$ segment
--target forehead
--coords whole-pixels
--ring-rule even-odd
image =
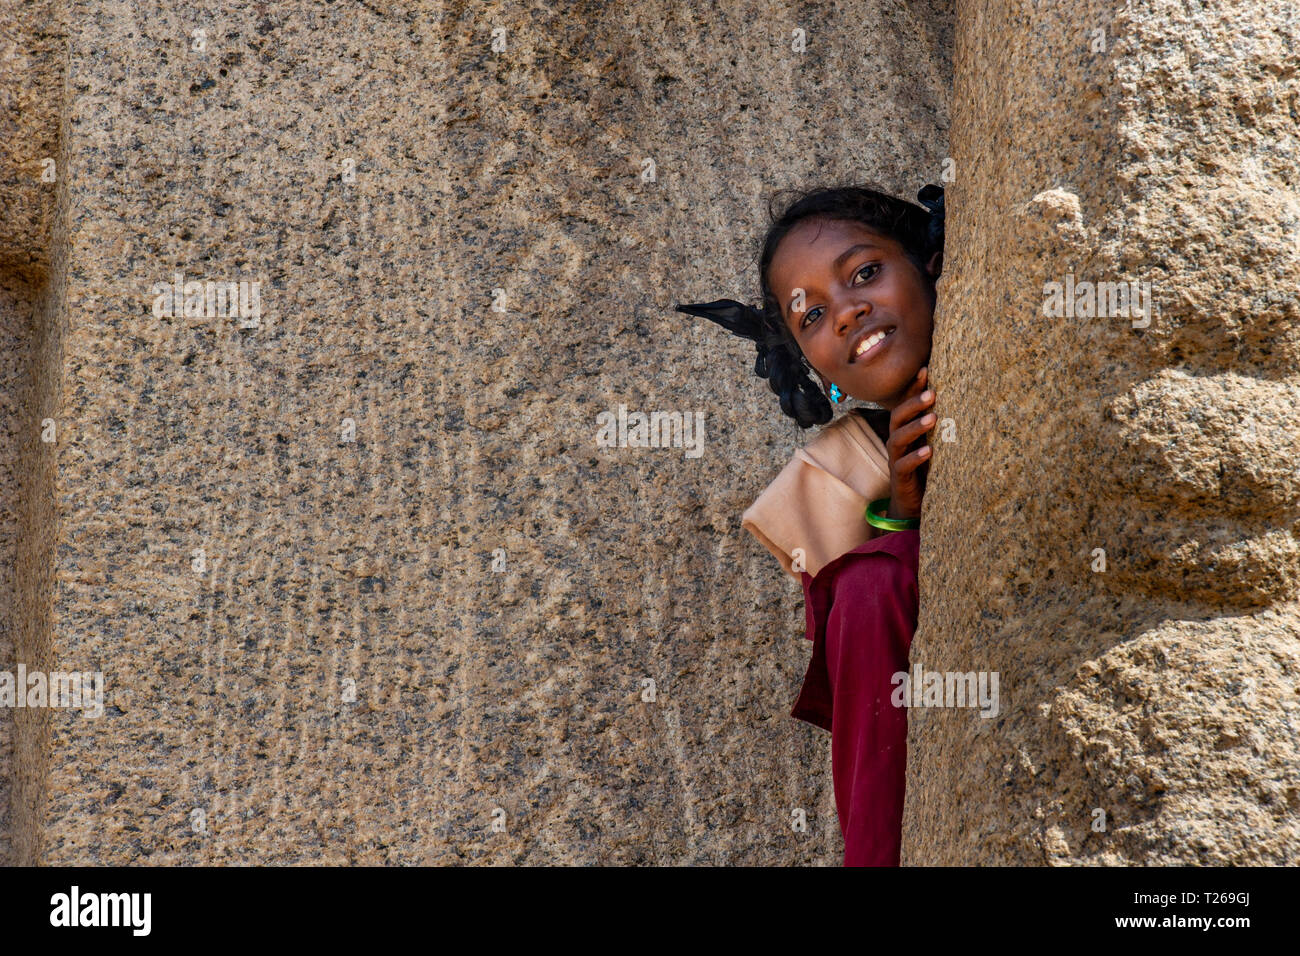
[[[810,219],[797,224],[780,242],[772,259],[769,278],[774,291],[781,292],[786,285],[795,286],[800,274],[829,269],[837,257],[856,244],[870,244],[888,252],[898,253],[902,249],[897,242],[872,230],[859,222],[842,220]]]

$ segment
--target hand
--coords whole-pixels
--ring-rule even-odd
[[[891,412],[889,437],[886,443],[890,466],[890,506],[885,516],[893,518],[919,518],[931,450],[924,437],[936,423],[936,415],[927,411],[934,403],[934,391],[925,387],[928,380],[928,367],[922,367],[902,400]]]

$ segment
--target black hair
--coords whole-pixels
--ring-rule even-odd
[[[781,240],[798,224],[811,218],[855,222],[896,241],[932,287],[934,280],[927,272],[926,265],[935,252],[942,252],[944,236],[943,189],[929,184],[917,194],[924,207],[895,197],[868,185],[829,186],[796,193],[779,215],[773,214],[773,205],[789,192],[776,193],[769,204],[771,223],[762,243],[758,266],[763,297],[762,313],[763,334],[754,373],[767,379],[771,390],[779,397],[781,410],[804,429],[829,422],[833,417],[832,404],[810,376],[810,366],[786,324],[767,278],[771,262]]]

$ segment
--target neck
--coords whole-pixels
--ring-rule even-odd
[[[890,411],[886,409],[877,409],[858,407],[852,410],[859,414],[877,434],[883,443],[888,439],[889,431]]]

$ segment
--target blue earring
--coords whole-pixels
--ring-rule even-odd
[[[832,383],[830,390],[830,397],[833,403],[837,404],[843,401],[844,396],[836,384]]]

